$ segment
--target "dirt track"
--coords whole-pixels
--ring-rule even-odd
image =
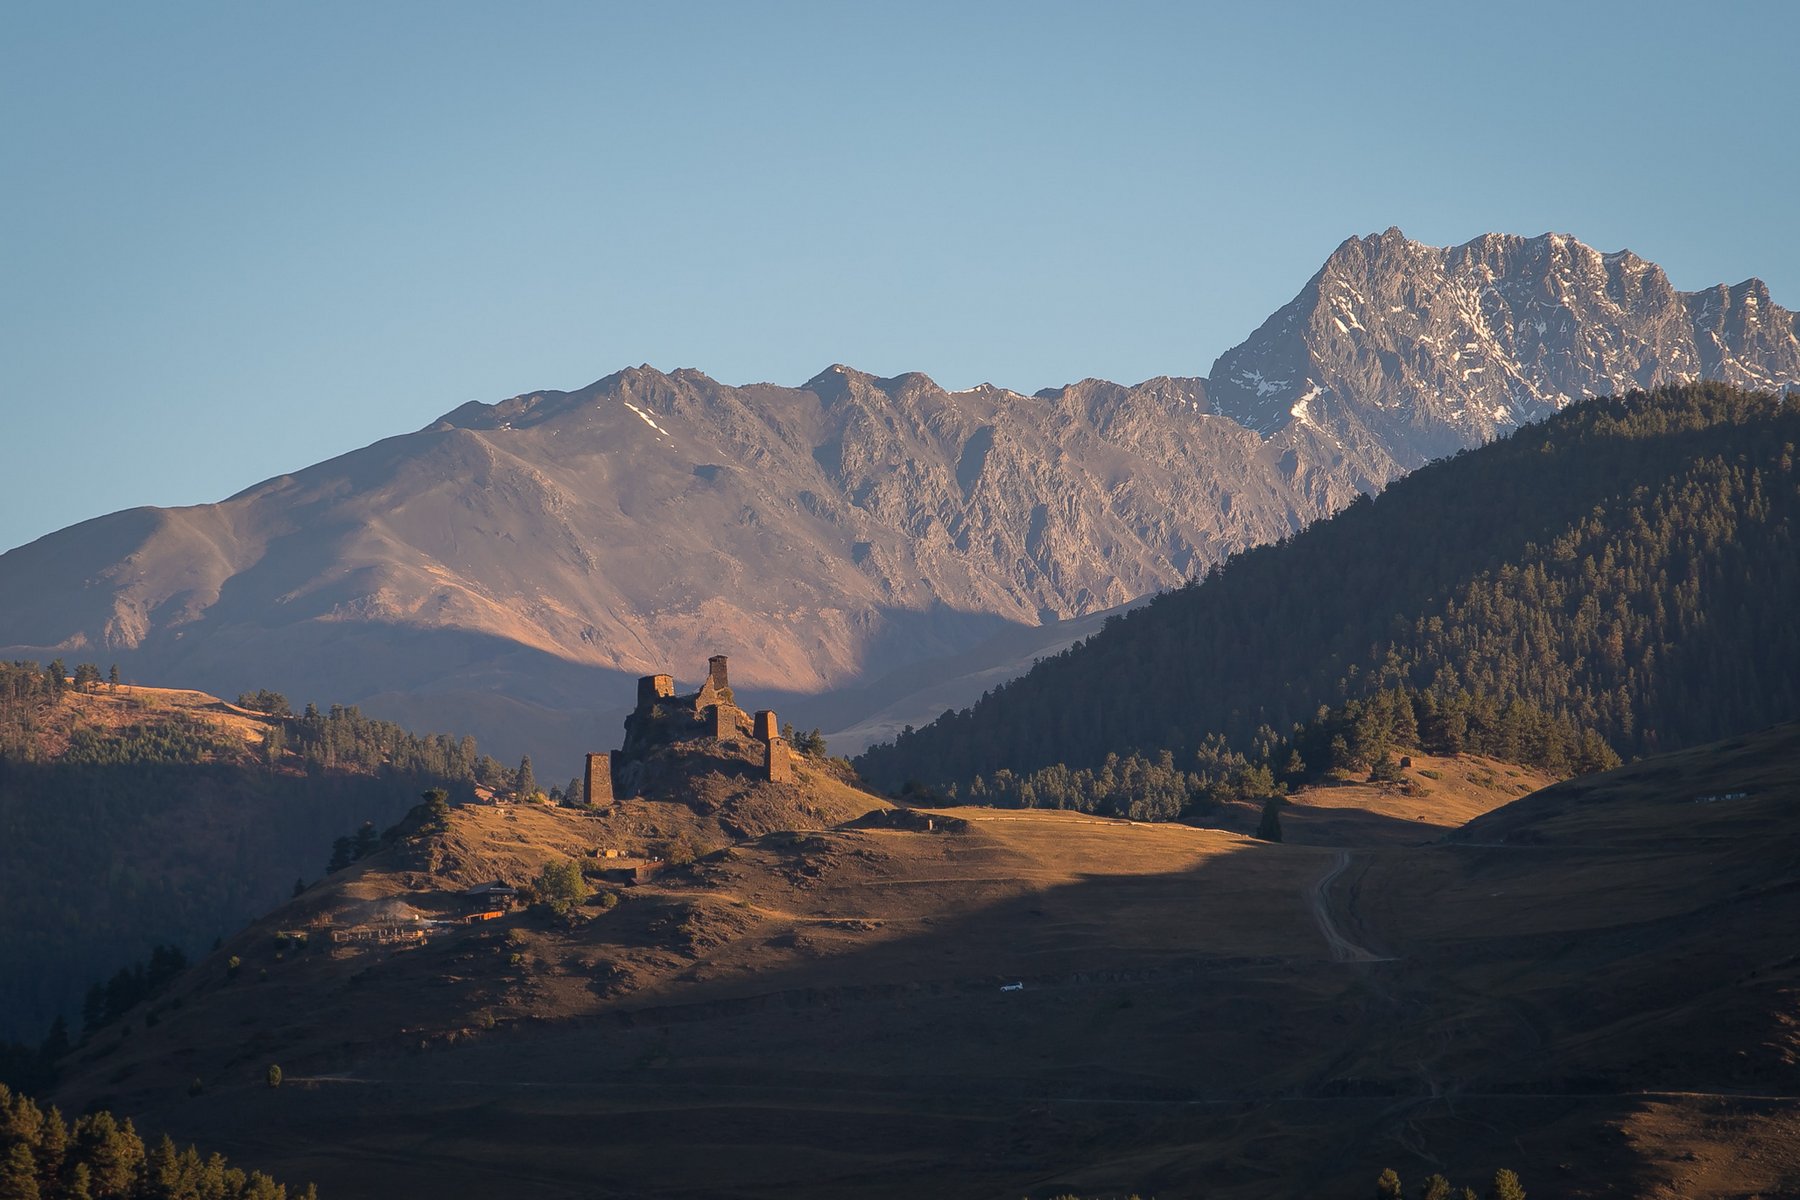
[[[1351,942],[1340,933],[1330,913],[1329,891],[1332,884],[1351,864],[1350,851],[1340,849],[1336,853],[1333,865],[1314,885],[1308,897],[1310,910],[1331,951],[1333,960],[1341,962],[1376,962],[1389,960]]]

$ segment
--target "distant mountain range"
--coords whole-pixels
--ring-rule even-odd
[[[1680,294],[1659,268],[1628,253],[1603,255],[1567,237],[1485,237],[1446,251],[1389,232],[1344,243],[1294,300],[1216,364],[1210,378],[1161,378],[1130,387],[1092,380],[1027,396],[990,386],[950,393],[919,374],[880,379],[837,365],[799,387],[723,385],[696,371],[625,370],[575,392],[543,391],[456,409],[428,427],[258,485],[216,505],[129,510],[76,525],[0,556],[0,656],[118,663],[127,676],[223,693],[270,686],[295,699],[340,698],[418,727],[467,729],[502,756],[530,750],[561,765],[616,734],[632,676],[654,670],[694,671],[711,651],[731,654],[736,677],[773,697],[802,724],[862,731],[833,748],[855,750],[923,704],[926,719],[1078,636],[1057,623],[1119,607],[1196,575],[1236,550],[1282,537],[1434,457],[1480,443],[1583,396],[1700,377],[1771,389],[1800,384],[1800,335],[1759,281]]]

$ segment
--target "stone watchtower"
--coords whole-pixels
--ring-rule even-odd
[[[708,674],[694,700],[696,712],[703,723],[706,736],[717,739],[737,736],[747,720],[746,714],[736,707],[727,672],[728,660],[725,655],[715,655],[708,659]]]
[[[697,715],[704,714],[707,708],[714,705],[731,705],[734,699],[727,672],[728,658],[724,655],[714,655],[708,659],[708,674],[695,698],[695,711]]]
[[[612,802],[615,798],[613,760],[617,752],[588,753],[585,760],[584,801],[589,806]]]
[[[642,677],[638,681],[637,706],[639,710],[647,710],[653,707],[658,700],[673,698],[675,694],[673,677],[668,674],[656,674]]]
[[[754,715],[754,729],[756,737],[764,743],[763,777],[770,782],[789,782],[793,780],[792,758],[788,743],[780,736],[777,716],[773,710],[761,710]]]

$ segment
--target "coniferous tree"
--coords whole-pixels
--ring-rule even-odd
[[[1500,1169],[1495,1172],[1488,1194],[1487,1200],[1525,1200],[1526,1194],[1516,1174],[1509,1169]]]
[[[74,1137],[75,1152],[91,1173],[91,1187],[96,1197],[126,1196],[144,1157],[143,1146],[129,1120],[120,1125],[110,1112],[102,1111],[84,1116],[76,1122]]]
[[[173,1198],[179,1195],[183,1182],[182,1157],[169,1136],[165,1134],[147,1153],[143,1169],[147,1195],[161,1199],[165,1197]]]
[[[1411,749],[1416,749],[1419,744],[1420,733],[1411,696],[1404,689],[1396,688],[1391,697],[1391,707],[1393,715],[1393,738],[1396,744]]]
[[[1271,796],[1264,804],[1258,827],[1255,836],[1261,840],[1277,843],[1283,841],[1279,810],[1280,800]]]
[[[35,1156],[38,1164],[40,1184],[46,1189],[51,1188],[62,1177],[69,1149],[69,1129],[59,1109],[52,1107],[44,1116],[37,1141]]]
[[[356,833],[352,847],[354,858],[359,861],[380,849],[381,839],[373,821],[364,821]]]
[[[14,1144],[0,1160],[0,1200],[40,1200],[37,1165],[30,1149],[24,1142]]]

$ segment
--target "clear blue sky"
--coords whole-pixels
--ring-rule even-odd
[[[1486,231],[1570,233],[1605,250],[1628,247],[1665,266],[1683,289],[1761,275],[1784,305],[1800,305],[1800,96],[1793,67],[1800,4],[1668,4],[863,4],[9,3],[0,8],[0,430],[0,550],[122,506],[204,502],[429,420],[465,401],[582,385],[625,365],[694,366],[724,381],[798,383],[838,360],[882,375],[919,369],[956,388],[987,380],[1025,391],[1082,378],[1197,374],[1294,294],[1342,238],[1398,225],[1414,238],[1450,245]]]

